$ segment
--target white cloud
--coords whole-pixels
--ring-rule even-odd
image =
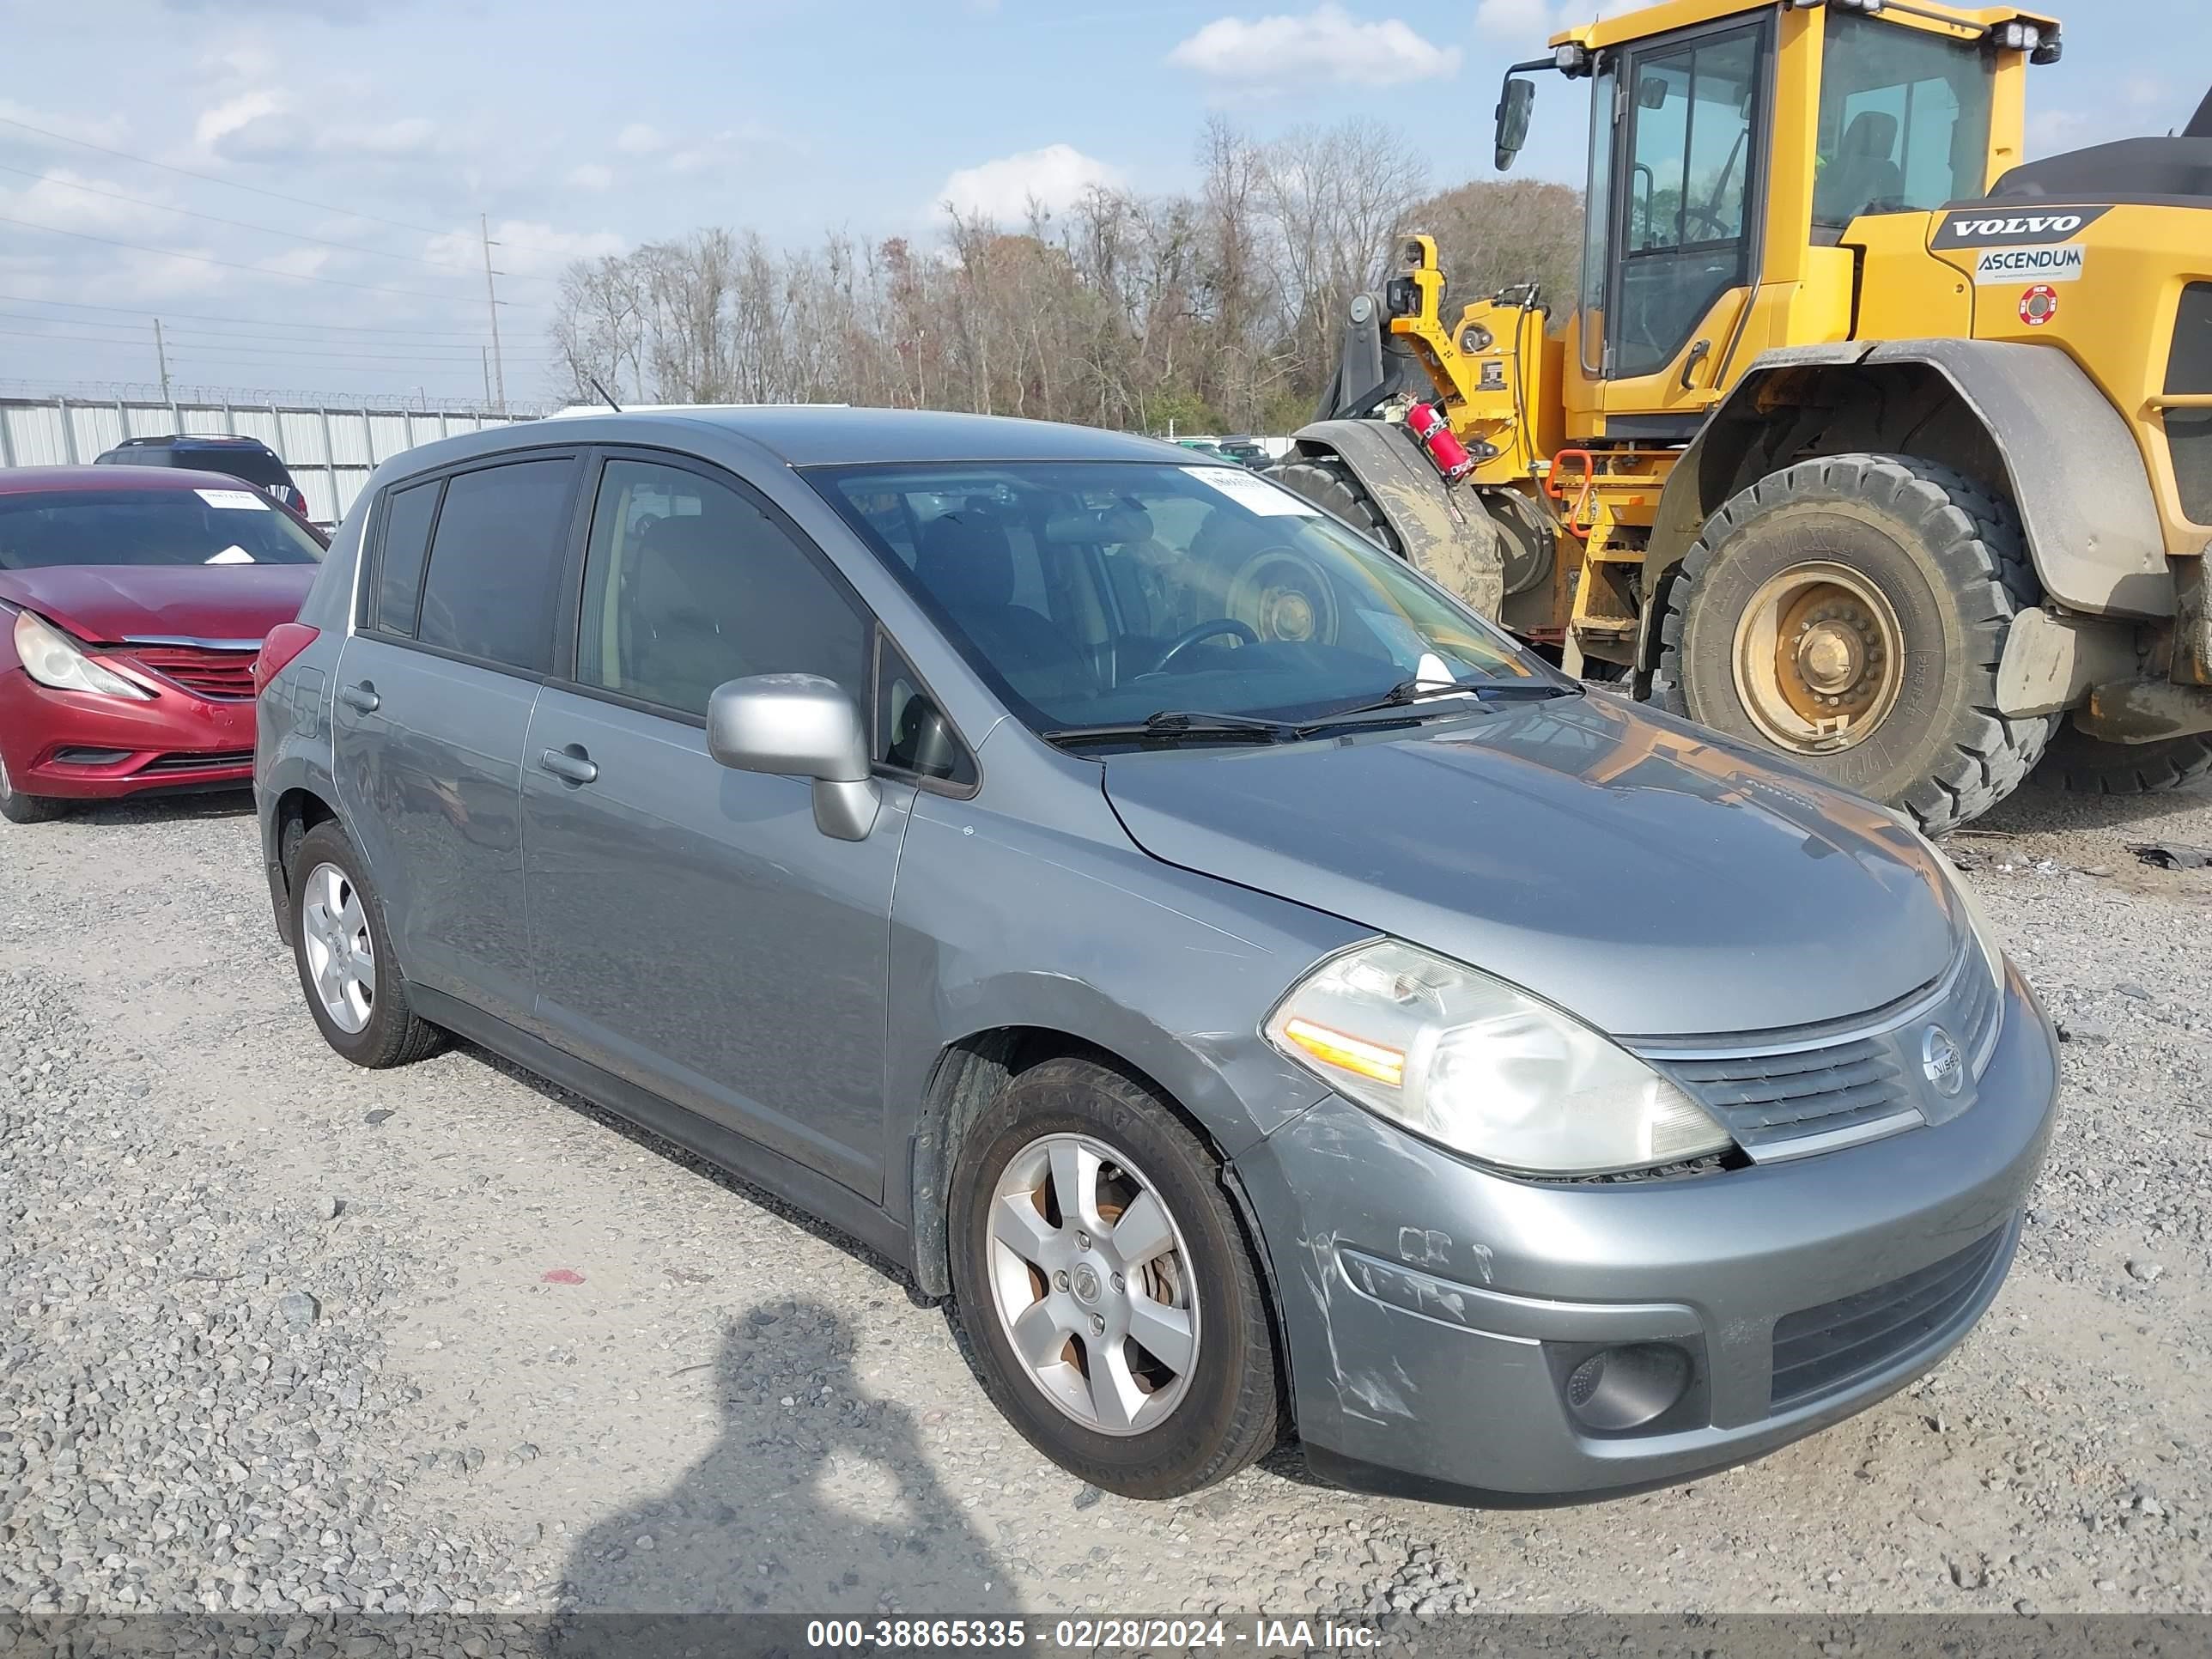
[[[216,149],[225,140],[240,133],[257,122],[283,113],[289,107],[289,100],[279,94],[264,89],[247,92],[234,96],[203,112],[195,124],[194,134],[197,143],[204,149]]]
[[[1497,34],[1527,37],[1534,42],[1553,32],[1553,10],[1548,0],[1480,0],[1475,10],[1475,24],[1479,29]]]
[[[498,270],[507,274],[558,276],[572,261],[623,252],[629,244],[611,232],[563,232],[544,222],[507,220],[494,222],[489,227]],[[423,257],[445,263],[472,264],[483,259],[479,228],[471,225],[428,240]]]
[[[52,228],[106,233],[153,229],[174,230],[176,216],[114,198],[119,196],[136,196],[146,200],[149,186],[134,180],[128,184],[114,179],[57,166],[42,179],[12,186],[0,185],[0,212]]]
[[[1377,88],[1455,76],[1462,60],[1459,48],[1436,46],[1400,19],[1358,21],[1335,3],[1323,3],[1304,15],[1275,15],[1251,20],[1227,16],[1209,23],[1171,50],[1168,62],[1222,82],[1250,90],[1279,88],[1293,84],[1328,82]]]
[[[626,155],[648,155],[665,149],[669,140],[658,130],[645,123],[633,123],[623,129],[616,139],[616,149]]]
[[[435,124],[425,117],[405,117],[368,126],[330,130],[318,137],[318,148],[349,149],[387,156],[424,153],[436,148],[438,136]]]
[[[128,134],[128,124],[119,116],[88,117],[50,112],[0,97],[0,118],[69,137],[112,147],[122,145]],[[15,129],[9,137],[35,145],[44,143],[36,135]]]
[[[607,166],[594,163],[578,166],[567,175],[567,183],[573,188],[594,191],[605,191],[611,187],[615,176],[612,169]]]
[[[1049,210],[1063,210],[1094,186],[1111,188],[1124,183],[1126,176],[1120,167],[1085,155],[1066,143],[1054,143],[1041,149],[1003,157],[951,173],[937,193],[936,200],[965,216],[1010,222],[1024,217],[1032,201]]]
[[[1480,0],[1474,19],[1478,30],[1524,41],[1533,47],[1540,48],[1549,36],[1583,24],[1614,16],[1647,3],[1649,0]]]

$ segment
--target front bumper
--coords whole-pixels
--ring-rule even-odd
[[[1267,1249],[1287,1341],[1299,1433],[1315,1471],[1341,1484],[1454,1501],[1518,1505],[1584,1501],[1680,1481],[1751,1459],[1850,1416],[1925,1373],[1970,1330],[2000,1289],[2051,1127],[2057,1083],[2055,1041],[2022,981],[2008,975],[2004,1029],[1971,1110],[1948,1122],[1822,1156],[1685,1179],[1613,1184],[1536,1184],[1492,1175],[1411,1137],[1334,1096],[1239,1157],[1233,1170]],[[1567,1376],[1598,1348],[1656,1343],[1686,1356],[1688,1382],[1676,1404],[1639,1428],[1605,1431],[1578,1422],[1567,1404]],[[1776,1374],[1776,1334],[1818,1327],[1832,1303],[1838,1334],[1816,1328],[1789,1345],[1792,1358],[1849,1344],[1848,1363]]]
[[[250,700],[208,700],[165,684],[148,702],[105,697],[42,687],[17,666],[0,673],[0,750],[14,789],[30,796],[84,799],[111,799],[154,791],[234,787],[251,782],[256,708]]]

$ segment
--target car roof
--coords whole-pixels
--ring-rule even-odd
[[[178,434],[169,434],[126,437],[112,447],[117,449],[136,447],[242,447],[274,453],[264,442],[250,435]]]
[[[198,489],[239,489],[242,482],[228,474],[173,467],[84,465],[73,466],[52,466],[0,469],[0,495],[76,489],[181,490]]]
[[[402,474],[526,447],[563,443],[636,443],[685,448],[731,441],[794,467],[857,464],[989,462],[1036,460],[1130,460],[1192,465],[1194,453],[1164,441],[1069,424],[940,411],[796,405],[708,407],[567,416],[556,420],[522,422],[434,442],[406,453]]]

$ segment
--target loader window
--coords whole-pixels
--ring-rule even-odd
[[[1995,63],[1978,44],[1900,24],[1832,9],[1827,15],[1818,126],[1813,216],[1814,229],[1838,233],[1862,214],[1933,210],[1952,201],[1978,197],[1985,187]]]
[[[1619,289],[1614,298],[1613,375],[1623,377],[1654,373],[1672,360],[1717,299],[1746,280],[1754,167],[1759,165],[1760,30],[1755,27],[1713,33],[1640,52],[1632,59],[1627,117],[1632,123],[1620,218],[1625,231]]]

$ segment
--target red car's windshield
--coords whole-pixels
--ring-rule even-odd
[[[170,566],[204,564],[309,564],[321,562],[325,548],[311,531],[257,490],[241,485],[229,489],[56,490],[0,496],[0,570],[63,565]]]

